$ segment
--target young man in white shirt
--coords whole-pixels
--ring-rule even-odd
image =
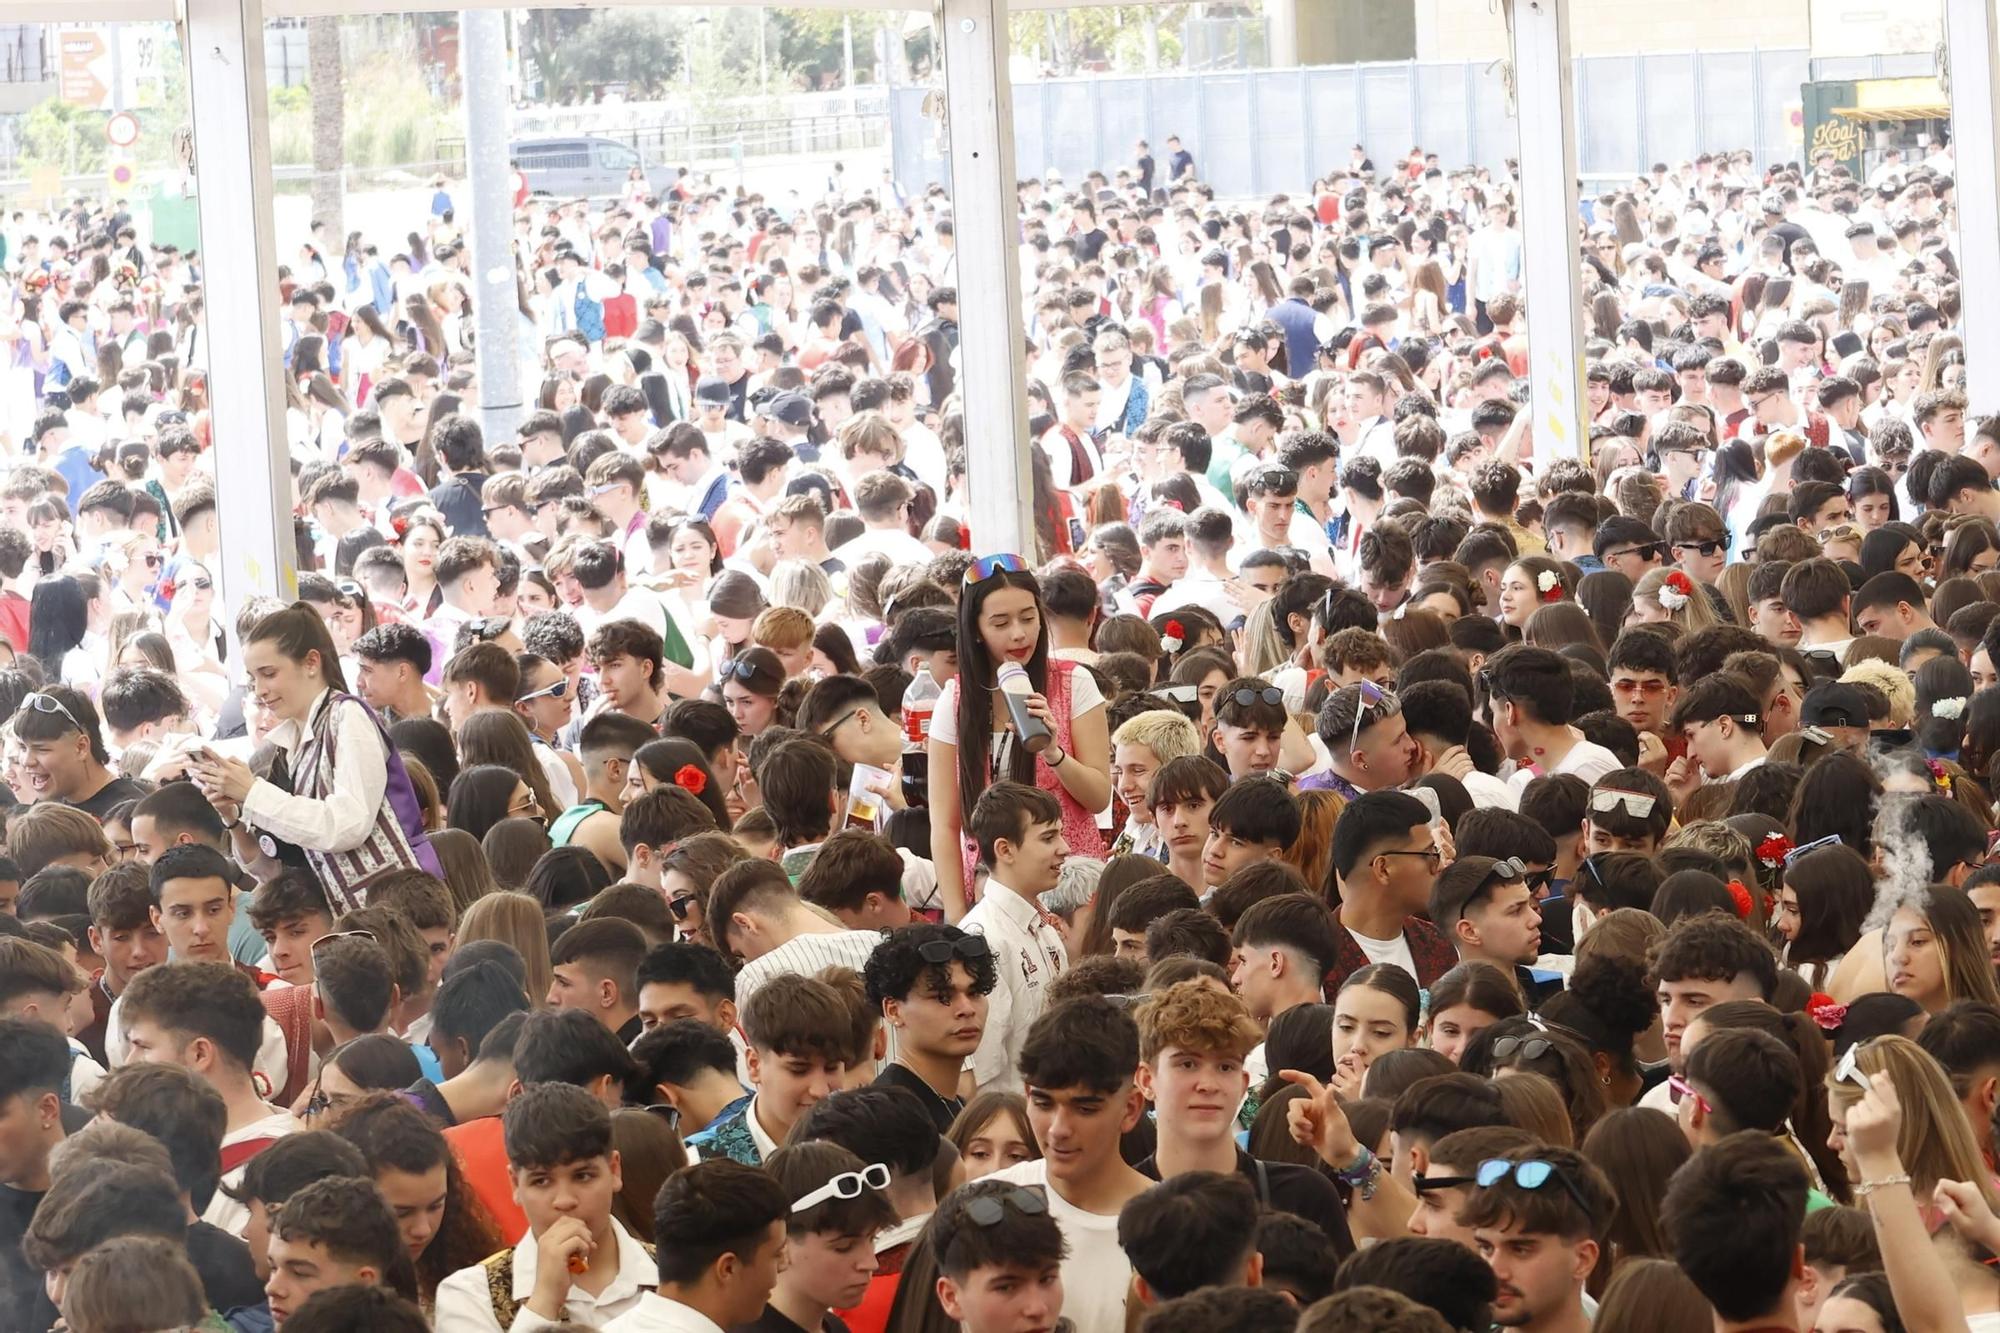
[[[483,1333],[544,1328],[565,1320],[600,1329],[636,1308],[661,1277],[652,1255],[612,1216],[612,1203],[622,1185],[620,1156],[612,1144],[611,1114],[592,1094],[573,1084],[548,1082],[525,1086],[503,1113],[504,1143],[516,1197],[529,1221],[528,1235],[503,1256],[451,1273],[438,1285],[434,1321],[435,1333]],[[504,1302],[511,1316],[502,1322],[495,1304]]]
[[[759,989],[773,978],[788,973],[815,975],[831,965],[863,971],[870,955],[883,938],[879,930],[847,930],[809,906],[800,897],[783,869],[773,862],[743,863],[716,877],[703,916],[711,939],[719,950],[746,960],[736,979],[735,996],[739,1011],[746,1007]]]
[[[1065,1000],[1035,1020],[1020,1053],[1019,1073],[1027,1089],[1028,1114],[1042,1157],[994,1173],[990,1178],[1046,1188],[1050,1211],[1062,1228],[1068,1251],[1063,1263],[1064,1313],[1081,1333],[1113,1333],[1126,1327],[1126,1302],[1132,1268],[1118,1241],[1118,1217],[1125,1204],[1153,1183],[1124,1162],[1119,1152],[1122,1135],[1135,1127],[1146,1106],[1135,1082],[1139,1048],[1137,1029],[1130,1015],[1098,996]]]
[[[991,994],[986,1027],[972,1060],[977,1087],[1020,1091],[1019,1058],[1030,1027],[1043,1010],[1046,984],[1069,965],[1066,946],[1041,908],[1038,896],[1055,888],[1069,849],[1062,832],[1060,804],[1046,790],[1005,780],[986,789],[974,806],[967,824],[990,871],[982,898],[959,923],[967,932],[984,934],[996,959],[1001,982]]]
[[[662,1187],[654,1203],[658,1285],[641,1296],[633,1309],[604,1325],[608,1333],[714,1333],[751,1325],[764,1313],[788,1254],[787,1221],[797,1200],[788,1199],[777,1180],[758,1169],[726,1160],[707,1160],[674,1173]]]
[[[1513,645],[1488,660],[1489,714],[1496,738],[1506,755],[1517,762],[1512,784],[1524,788],[1535,775],[1572,773],[1589,783],[1623,765],[1610,751],[1587,740],[1568,724],[1574,703],[1574,685],[1566,660],[1552,650]]]
[[[225,960],[163,963],[138,973],[119,998],[120,1019],[130,1061],[175,1064],[196,1073],[220,1094],[228,1111],[221,1151],[221,1184],[232,1187],[240,1182],[243,1166],[260,1151],[301,1126],[289,1114],[263,1100],[252,1077],[264,1031],[266,1015],[253,983]],[[216,1192],[201,1219],[240,1236],[249,1217],[246,1209],[221,1189]]]

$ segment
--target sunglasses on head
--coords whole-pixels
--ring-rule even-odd
[[[1481,1164],[1476,1173],[1476,1183],[1482,1188],[1491,1188],[1509,1178],[1515,1184],[1527,1190],[1540,1190],[1553,1178],[1563,1187],[1588,1216],[1594,1212],[1576,1187],[1555,1164],[1540,1160],[1510,1162],[1503,1159],[1489,1159]]]
[[[966,1200],[963,1208],[968,1219],[980,1227],[991,1227],[1002,1221],[1009,1206],[1023,1215],[1038,1216],[1048,1213],[1048,1205],[1046,1197],[1039,1188],[1017,1186],[1002,1193],[982,1195]]]
[[[1630,817],[1641,820],[1648,818],[1656,807],[1657,801],[1653,795],[1609,788],[1600,788],[1592,791],[1590,798],[1590,809],[1596,813],[1609,813],[1622,807]]]
[[[329,933],[314,940],[309,947],[309,952],[316,952],[323,946],[331,941],[346,938],[359,938],[376,943],[376,937],[372,931],[356,929]]]
[[[940,966],[948,964],[955,958],[973,960],[989,957],[992,951],[984,935],[966,934],[954,939],[936,939],[925,942],[919,946],[919,958],[926,963]]]
[[[891,1177],[888,1165],[881,1163],[872,1163],[857,1172],[845,1172],[835,1175],[824,1184],[793,1202],[790,1208],[791,1213],[802,1212],[830,1199],[850,1200],[860,1197],[864,1188],[887,1190]]]
[[[1020,555],[1002,553],[976,558],[967,568],[963,578],[964,585],[971,586],[987,581],[1002,573],[1024,574],[1028,572],[1027,564]]]
[[[1552,1049],[1553,1043],[1544,1036],[1510,1036],[1497,1039],[1492,1046],[1492,1056],[1496,1062],[1511,1059],[1518,1052],[1523,1059],[1531,1060],[1540,1058]]]
[[[1251,706],[1260,701],[1268,704],[1281,705],[1284,699],[1283,691],[1276,686],[1267,686],[1260,688],[1240,688],[1227,696],[1228,700],[1241,707]]]
[[[758,664],[742,657],[730,659],[718,670],[719,682],[734,680],[747,685],[764,673]]]
[[[66,720],[79,732],[87,731],[61,700],[50,694],[37,692],[26,695],[22,700],[22,706],[44,714],[58,714]]]
[[[1858,1066],[1858,1053],[1869,1043],[1857,1043],[1848,1048],[1837,1064],[1834,1072],[1835,1080],[1841,1082],[1847,1082],[1859,1088],[1865,1093],[1874,1090],[1870,1076]]]

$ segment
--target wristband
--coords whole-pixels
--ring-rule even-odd
[[[1854,1186],[1852,1191],[1856,1197],[1864,1198],[1878,1190],[1896,1186],[1909,1186],[1912,1182],[1911,1176],[1905,1172],[1871,1181],[1865,1181]]]
[[[1356,1159],[1347,1166],[1335,1169],[1334,1174],[1337,1180],[1347,1185],[1356,1192],[1363,1203],[1372,1200],[1380,1183],[1382,1169],[1380,1161],[1368,1147],[1363,1145],[1358,1148]]]

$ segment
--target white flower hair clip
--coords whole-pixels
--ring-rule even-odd
[[[1560,586],[1560,576],[1555,570],[1542,570],[1537,577],[1537,585],[1540,592],[1546,594]]]
[[[1931,713],[1934,718],[1945,720],[1957,720],[1962,716],[1968,704],[1968,699],[1964,697],[1950,697],[1937,699],[1931,704]]]

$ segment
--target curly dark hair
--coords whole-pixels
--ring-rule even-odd
[[[953,944],[970,937],[956,926],[919,922],[892,930],[867,958],[863,974],[870,1004],[878,1009],[885,999],[903,1000],[921,987],[935,996],[948,993],[950,986],[950,962],[932,964],[920,955],[925,945],[940,941]],[[978,956],[965,956],[954,951],[954,960],[964,964],[972,980],[974,994],[989,994],[997,984],[997,963],[990,951]]]
[[[377,1176],[387,1170],[418,1177],[442,1167],[445,1181],[445,1207],[435,1233],[414,1264],[424,1302],[433,1302],[438,1284],[452,1272],[479,1263],[503,1246],[499,1227],[463,1176],[456,1158],[436,1125],[398,1092],[375,1092],[346,1105],[327,1126],[360,1150]]]

